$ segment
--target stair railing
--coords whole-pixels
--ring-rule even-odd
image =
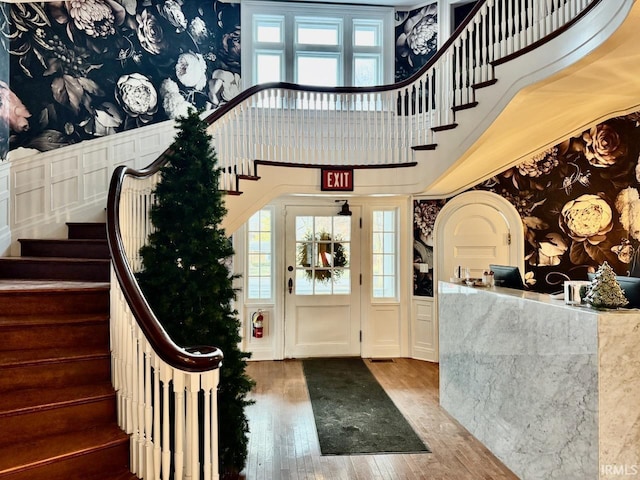
[[[495,82],[494,66],[531,49],[561,32],[598,2],[593,0],[486,0],[477,4],[466,20],[421,71],[406,81],[396,84],[377,87],[307,87],[285,83],[264,84],[247,89],[229,103],[212,113],[208,119],[222,173],[220,189],[234,191],[237,175],[256,176],[254,160],[315,166],[322,165],[376,166],[412,162],[412,147],[435,146],[437,132],[455,127],[455,112],[475,105],[475,89]]]
[[[111,328],[112,382],[117,394],[118,423],[122,429],[131,435],[131,471],[142,479],[218,479],[218,448],[217,391],[222,352],[214,347],[181,348],[172,341],[151,310],[138,286],[134,274],[142,267],[139,250],[153,229],[149,217],[149,209],[154,200],[153,191],[160,174],[156,171],[135,172],[120,166],[114,173],[108,200],[107,235],[112,254],[111,295]]]
[[[434,145],[437,132],[455,126],[455,111],[474,105],[476,88],[495,82],[493,67],[535,47],[579,19],[600,0],[486,0],[477,4],[467,19],[429,62],[414,76],[399,84],[369,88],[312,88],[283,83],[255,86],[243,92],[207,117],[222,173],[220,189],[234,191],[236,175],[255,175],[254,160],[313,165],[390,165],[406,162],[412,154],[411,147]],[[117,168],[112,178],[107,205],[107,229],[113,267],[111,286],[112,304],[111,330],[113,381],[118,397],[118,419],[122,428],[131,434],[131,469],[141,479],[218,479],[216,388],[223,354],[213,346],[184,350],[170,339],[149,307],[135,279],[135,273],[142,268],[139,250],[152,230],[149,213],[160,169],[166,161],[163,155],[145,169],[138,171],[125,167]]]

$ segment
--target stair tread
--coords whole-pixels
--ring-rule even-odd
[[[0,293],[23,292],[47,291],[48,292],[71,291],[102,290],[108,290],[110,286],[109,282],[86,281],[60,280],[28,279],[13,279],[7,278],[5,279],[0,279]]]
[[[7,262],[38,262],[45,263],[43,262],[58,263],[89,263],[108,264],[111,260],[108,258],[92,258],[70,257],[54,257],[20,256],[18,257],[0,257],[0,261]]]
[[[30,389],[14,391],[11,395],[0,395],[0,417],[28,413],[56,408],[63,406],[90,402],[110,397],[114,395],[114,391],[110,382],[103,382],[101,383],[89,384],[56,388],[48,388]]]
[[[101,239],[89,238],[85,239],[77,238],[66,238],[62,239],[58,238],[52,239],[25,238],[24,238],[17,240],[20,242],[49,243],[81,244],[87,244],[85,243],[94,244],[108,244],[107,239]]]
[[[0,478],[3,473],[8,473],[51,463],[62,458],[80,455],[106,447],[130,441],[128,435],[124,432],[115,424],[66,433],[61,435],[54,435],[28,442],[13,445],[12,448],[5,448],[0,451]]]
[[[102,314],[98,313],[90,313],[84,314],[80,313],[74,314],[36,314],[14,315],[0,315],[0,327],[29,326],[57,325],[70,324],[89,324],[105,322],[110,318],[107,312],[106,312]]]
[[[26,350],[14,350],[0,351],[0,367],[20,366],[36,364],[57,363],[61,361],[68,361],[94,358],[109,357],[110,353],[103,347],[97,346],[75,346],[72,348],[57,348]]]

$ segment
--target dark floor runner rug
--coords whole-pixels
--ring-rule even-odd
[[[304,372],[313,409],[321,451],[323,455],[333,455],[428,452],[430,451],[420,439],[360,358],[303,359]]]

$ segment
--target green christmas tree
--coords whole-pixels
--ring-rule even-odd
[[[605,261],[596,272],[591,284],[588,286],[585,301],[594,308],[617,308],[627,305],[628,301],[625,295],[615,277],[615,273],[609,264]]]
[[[220,469],[222,473],[240,472],[246,464],[249,427],[244,408],[251,403],[246,397],[255,383],[246,375],[246,361],[251,355],[239,349],[241,325],[233,304],[236,296],[229,264],[234,251],[230,240],[219,226],[226,212],[223,196],[218,186],[220,173],[206,124],[195,110],[191,110],[189,115],[178,120],[178,132],[168,156],[168,163],[161,169],[161,180],[155,190],[156,201],[151,210],[151,218],[155,230],[150,236],[148,245],[142,248],[143,269],[138,276],[138,281],[152,309],[172,339],[180,346],[212,345],[221,349],[224,355],[218,392],[219,448]]]

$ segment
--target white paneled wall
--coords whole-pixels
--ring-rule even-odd
[[[411,357],[418,359],[436,362],[438,361],[438,330],[436,318],[434,313],[435,303],[434,298],[424,297],[414,297],[412,304],[412,326],[411,337],[412,341],[411,350]]]
[[[9,250],[11,242],[10,217],[10,200],[9,189],[10,167],[10,163],[7,161],[0,163],[0,256]]]
[[[115,167],[125,165],[139,169],[148,166],[172,143],[175,133],[173,120],[125,132],[43,153],[30,150],[20,149],[10,152],[9,161],[0,166],[0,246],[5,254],[19,255],[18,238],[57,238],[66,236],[65,222],[104,221],[106,201],[112,173]]]

